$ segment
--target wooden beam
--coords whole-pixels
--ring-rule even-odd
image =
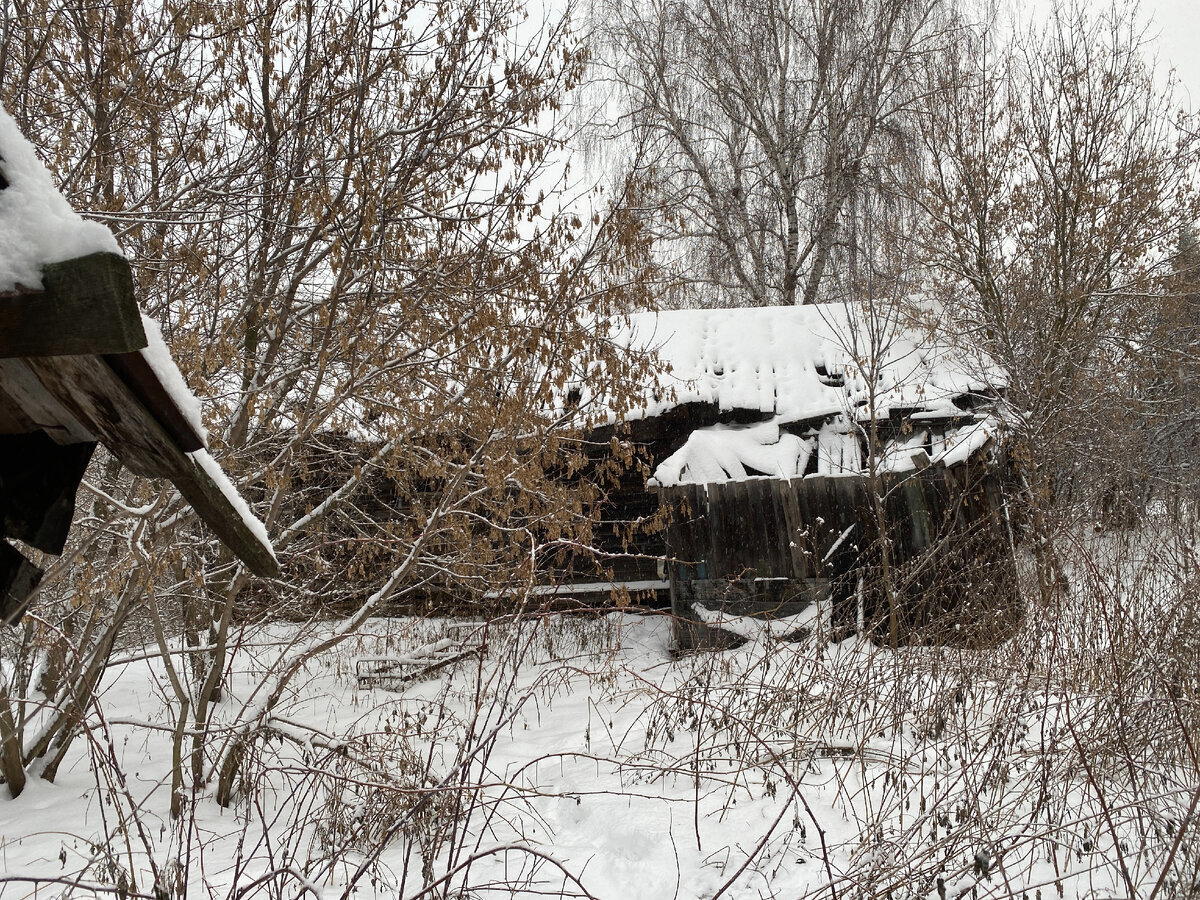
[[[205,443],[163,385],[150,365],[140,352],[104,355],[104,359],[126,386],[151,413],[184,452],[195,452],[205,448]]]
[[[133,291],[132,275],[127,261],[117,253],[96,253],[43,267],[43,291],[11,291],[0,294],[0,358],[57,356],[62,355],[120,353],[136,350],[148,345]]]
[[[157,477],[169,476],[183,468],[183,452],[174,445],[165,431],[125,386],[109,366],[96,356],[79,355],[29,359],[25,361],[48,392],[106,446],[125,466],[138,475]]]
[[[246,524],[237,508],[199,464],[179,447],[168,432],[103,359],[93,356],[68,356],[29,360],[29,365],[47,389],[98,435],[107,448],[136,474],[168,478],[223,543],[256,574],[271,577],[279,575],[279,568],[270,550]]]
[[[217,536],[254,574],[264,577],[278,577],[281,571],[278,563],[270,549],[247,525],[221,489],[198,462],[185,456],[186,465],[179,472],[168,476],[182,495]]]

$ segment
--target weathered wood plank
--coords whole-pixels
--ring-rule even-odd
[[[806,489],[807,483],[804,479],[795,479],[792,483],[792,490],[789,496],[791,507],[790,516],[794,519],[793,532],[802,543],[805,559],[805,568],[802,577],[822,577],[820,558],[817,552],[817,527],[807,500],[808,493]]]
[[[918,477],[910,477],[903,481],[900,492],[905,502],[907,526],[906,534],[908,538],[906,550],[909,555],[923,551],[933,545],[935,538],[935,530],[931,505],[925,491],[925,480]],[[936,489],[932,492],[936,498]]]
[[[0,359],[0,385],[6,394],[16,402],[24,414],[36,427],[45,431],[56,443],[65,444],[96,441],[97,435],[86,427],[74,413],[47,389],[24,359]]]
[[[31,369],[50,394],[64,406],[128,468],[136,474],[154,477],[168,476],[184,468],[181,453],[158,423],[125,387],[110,367],[97,357],[82,355],[25,360]]]
[[[800,544],[792,530],[792,517],[789,508],[788,498],[792,491],[790,480],[780,480],[772,490],[774,511],[776,518],[776,526],[779,531],[781,543],[780,550],[780,562],[788,577],[803,577],[798,574],[798,563],[802,564],[802,557],[799,552]]]
[[[150,412],[146,409],[102,359],[91,355],[29,360],[30,367],[46,387],[88,426],[125,465],[137,474],[169,478],[207,525],[253,573],[265,576],[277,576],[279,568],[270,551],[247,526],[236,508],[193,458],[184,453]]]
[[[758,577],[765,577],[771,574],[770,558],[773,545],[777,539],[767,521],[762,479],[755,478],[744,483],[746,487],[747,503],[745,515],[747,519],[748,547],[751,551],[748,556],[748,573]]]
[[[703,486],[695,485],[687,485],[681,499],[679,513],[682,518],[682,542],[680,552],[673,554],[690,565],[709,560],[709,548],[705,542],[710,528],[707,500]]]
[[[164,428],[183,452],[195,452],[206,447],[203,440],[169,394],[147,361],[139,352],[105,355],[104,360],[133,394]]]
[[[184,456],[184,467],[170,477],[182,496],[221,540],[254,574],[265,577],[278,577],[280,568],[273,554],[247,526],[216,483],[194,459]]]
[[[763,540],[758,531],[758,517],[751,501],[751,482],[737,481],[722,486],[730,525],[729,544],[731,559],[731,568],[726,574],[735,577],[744,577],[756,574],[758,563],[758,554]]]
[[[729,574],[728,557],[725,546],[725,540],[727,533],[727,526],[725,522],[723,497],[720,484],[703,485],[707,515],[708,533],[703,536],[699,545],[707,552],[705,558],[709,577],[719,577]]]
[[[790,565],[786,557],[786,531],[779,519],[776,508],[775,480],[762,479],[758,483],[760,495],[760,503],[765,531],[768,537],[764,558],[765,574],[772,577],[789,577]]]
[[[6,541],[0,541],[0,622],[7,625],[17,623],[28,604],[31,595],[40,582],[43,574],[42,570],[27,559]]]
[[[126,259],[114,253],[96,253],[43,267],[43,291],[23,291],[0,294],[0,357],[9,358],[129,352],[147,346],[147,341],[133,292],[132,276]]]
[[[0,434],[24,434],[39,430],[37,426],[28,416],[17,402],[4,392],[2,380],[0,380]]]
[[[771,480],[764,483],[769,512],[775,537],[772,575],[796,578],[793,571],[791,541],[783,508],[782,498],[788,487],[789,482],[785,481]]]
[[[745,481],[728,483],[724,492],[727,513],[731,527],[730,542],[732,553],[732,567],[729,574],[739,577],[753,576],[756,563],[757,542],[754,532],[753,516],[749,506],[749,492]]]

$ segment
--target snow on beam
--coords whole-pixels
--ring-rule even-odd
[[[192,454],[185,453],[159,421],[103,360],[90,355],[25,360],[50,394],[59,400],[132,471],[143,476],[168,478],[222,542],[257,575],[276,576],[280,571],[264,529],[205,450]]]

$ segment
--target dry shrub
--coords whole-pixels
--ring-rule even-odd
[[[1034,561],[1022,559],[1023,590],[1031,612],[1010,640],[987,648],[913,647],[892,651],[864,642],[786,644],[763,639],[726,652],[683,657],[677,682],[655,685],[643,718],[647,747],[642,759],[665,777],[686,774],[697,781],[698,793],[726,792],[728,801],[791,789],[797,809],[791,832],[782,827],[762,849],[763,855],[793,842],[816,784],[848,820],[852,838],[814,850],[843,871],[833,882],[860,895],[920,895],[936,891],[938,878],[949,893],[984,887],[1003,896],[1090,889],[1120,896],[1194,897],[1199,893],[1196,784],[1200,783],[1200,668],[1197,664],[1197,572],[1190,530],[1163,512],[1139,532],[1095,533],[1091,529],[1061,534],[1057,547],[1069,589],[1053,607],[1039,602]]]

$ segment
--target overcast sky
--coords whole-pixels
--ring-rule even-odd
[[[1200,107],[1200,0],[1141,0],[1140,9],[1151,29],[1151,34],[1156,36],[1158,56],[1163,67],[1174,67],[1192,107]],[[1025,0],[1031,6],[1048,8],[1053,0]],[[1090,0],[1092,6],[1098,9],[1108,8],[1112,0]]]
[[[1143,5],[1145,14],[1153,17],[1154,30],[1158,32],[1159,54],[1164,62],[1175,67],[1183,85],[1188,90],[1193,107],[1200,105],[1200,0],[1148,0]]]

